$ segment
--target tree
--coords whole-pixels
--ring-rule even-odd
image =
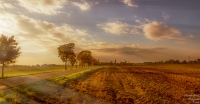
[[[186,60],[185,60],[181,62],[183,63],[181,64],[187,64]]]
[[[83,51],[82,51],[78,54],[77,59],[78,60],[80,65],[82,65],[82,67],[85,66],[86,62],[88,65],[88,67],[91,61],[92,56],[90,51],[86,50],[85,50]]]
[[[110,63],[111,67],[113,64],[112,60]]]
[[[76,58],[74,57],[70,57],[69,60],[72,66],[72,70],[73,68],[73,67],[76,62]]]
[[[200,59],[197,59],[197,62],[200,63]]]
[[[72,57],[76,57],[76,56],[73,49],[74,49],[75,45],[74,43],[70,43],[68,44],[60,45],[58,48],[58,52],[59,56],[57,57],[60,57],[63,62],[65,62],[65,70],[67,69],[67,65],[66,67],[67,61],[70,61],[70,59],[74,58]]]
[[[15,63],[17,58],[18,58],[21,53],[20,51],[20,47],[17,47],[18,44],[14,38],[14,36],[8,37],[4,35],[1,35],[0,40],[0,64],[2,64],[2,79],[4,76],[4,67],[9,64],[14,63]]]

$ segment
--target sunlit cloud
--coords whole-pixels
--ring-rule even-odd
[[[190,38],[194,38],[195,37],[191,34],[190,34],[186,37]]]
[[[96,56],[101,55],[100,60],[101,58],[104,59],[107,55],[107,57],[109,56],[110,57],[106,59],[108,60],[112,60],[116,59],[121,60],[126,59],[130,59],[130,57],[137,57],[137,59],[154,59],[158,59],[155,57],[153,58],[152,55],[154,56],[162,56],[164,51],[168,51],[168,49],[167,47],[151,46],[143,46],[136,44],[122,45],[118,45],[105,42],[96,42],[96,44],[97,46],[90,49]],[[115,57],[112,57],[113,56]],[[122,56],[124,57],[121,57]]]
[[[170,27],[165,24],[165,23],[153,21],[154,22],[149,23],[144,25],[143,31],[145,36],[149,39],[154,40],[170,39],[181,40],[185,40],[189,38],[193,38],[193,35],[190,34],[189,36],[182,36],[182,34],[179,30],[174,28],[175,27]]]
[[[22,30],[19,30],[17,24],[16,26],[17,22],[15,19],[15,15],[8,13],[4,11],[0,10],[0,34],[13,34]],[[10,28],[11,26],[12,28],[13,29]]]
[[[105,23],[97,24],[97,26],[105,31],[105,32],[114,34],[119,35],[130,34],[137,35],[141,35],[141,34],[139,30],[140,27],[138,26],[132,25],[125,23],[124,23],[117,21],[113,21]]]
[[[0,9],[3,9],[7,8],[11,9],[15,7],[11,4],[9,3],[6,3],[4,0],[0,0]]]
[[[72,0],[71,4],[78,7],[82,10],[84,11],[89,10],[91,9],[92,5],[95,5],[99,3],[97,2],[92,3],[94,2],[87,2],[83,0],[82,2],[84,3],[74,2]]]
[[[138,5],[131,0],[120,0],[120,2],[122,2],[128,6],[134,7],[138,7]]]
[[[57,46],[68,43],[73,42],[77,44],[82,45],[82,43],[87,43],[87,40],[83,38],[78,37],[81,36],[90,36],[88,32],[85,30],[78,29],[67,24],[64,24],[60,26],[58,26],[53,23],[48,22],[35,19],[29,17],[24,15],[15,15],[4,11],[0,11],[0,22],[1,22],[0,26],[0,30],[1,34],[4,34],[9,36],[14,35],[19,43],[19,45],[23,51],[22,55],[23,57],[23,54],[30,54],[31,57],[31,53],[43,53],[52,51],[57,54]],[[12,29],[9,28],[12,27]],[[57,55],[54,56],[57,57]]]
[[[58,10],[61,9],[62,9],[66,1],[67,0],[18,0],[20,5],[21,6],[25,8],[31,12],[41,13],[42,14],[52,15],[62,12]]]

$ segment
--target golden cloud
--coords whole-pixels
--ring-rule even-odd
[[[140,30],[139,32],[140,28],[139,26],[132,25],[125,23],[124,23],[117,21],[113,21],[109,22],[100,24],[97,24],[97,26],[105,31],[105,32],[119,35],[127,34],[140,35],[141,35]]]
[[[193,35],[190,34],[189,36],[182,36],[181,32],[177,29],[173,28],[175,27],[170,27],[165,24],[165,23],[153,21],[154,22],[149,23],[144,25],[143,31],[145,36],[150,39],[153,40],[171,39],[180,40],[185,40],[191,38],[193,38]]]
[[[134,7],[138,7],[139,6],[135,3],[131,1],[133,0],[120,0],[120,2],[122,2],[128,6]]]
[[[11,9],[15,7],[11,4],[9,3],[6,3],[4,0],[0,0],[0,9],[3,9],[7,8]]]
[[[64,4],[65,4],[66,0],[18,0],[20,5],[21,6],[25,8],[31,12],[34,12],[44,14],[51,15],[55,14],[60,13],[59,9],[62,9]]]

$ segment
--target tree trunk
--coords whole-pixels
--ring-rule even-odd
[[[2,79],[4,76],[4,68],[5,66],[3,62],[2,71]]]
[[[66,62],[65,60],[65,71],[67,69]]]

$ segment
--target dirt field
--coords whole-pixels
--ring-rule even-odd
[[[148,103],[157,104],[169,103],[171,104],[200,103],[200,72],[198,65],[195,69],[196,73],[186,70],[195,70],[191,67],[186,67],[185,72],[178,70],[184,70],[173,66],[167,68],[166,66],[155,66],[157,67],[149,66],[135,66],[133,67],[110,67],[99,71],[93,74],[86,79],[82,79],[71,81],[65,85],[70,88],[83,93],[113,104],[131,104],[135,103],[139,104],[143,103],[144,104]]]
[[[57,83],[56,81],[46,80],[22,86],[16,88],[10,89],[0,92],[0,99],[2,95],[4,100],[8,101],[10,103],[18,103],[45,104],[104,104],[108,103],[115,104],[196,104],[200,103],[200,65],[143,65],[139,66],[115,66],[109,67],[99,70],[94,71],[74,79],[68,80],[66,82],[64,78],[58,79],[65,82],[61,84]],[[7,103],[4,101],[5,104]]]

